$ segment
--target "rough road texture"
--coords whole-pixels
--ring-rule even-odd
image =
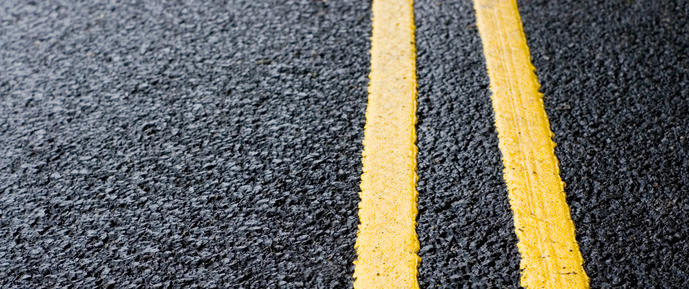
[[[366,96],[370,26],[370,8],[365,2],[345,3],[338,1],[228,1],[224,3],[181,1],[128,1],[116,4],[112,1],[0,1],[0,192],[0,288],[76,287],[81,288],[157,288],[161,287],[236,288],[342,288],[350,285],[356,228],[361,144]]]
[[[79,288],[350,288],[357,219],[358,188],[369,60],[370,12],[369,1],[5,1],[0,4],[0,288],[74,287]],[[689,4],[685,1],[636,1],[556,2],[535,0],[519,2],[526,33],[544,93],[578,236],[593,288],[683,288],[689,281],[689,82]],[[519,260],[493,123],[488,86],[471,0],[417,0],[416,6],[419,94],[419,235],[421,246],[420,284],[425,288],[518,288]]]
[[[520,6],[527,38],[546,99],[545,103],[558,146],[555,152],[561,163],[561,175],[568,185],[566,189],[592,288],[687,288],[689,281],[689,147],[689,1],[601,1],[589,2],[573,1],[556,5],[549,1],[528,1],[527,5]]]
[[[502,168],[496,132],[494,128],[488,78],[483,60],[481,42],[475,22],[472,1],[416,1],[416,9],[419,93],[418,131],[419,161],[419,225],[417,230],[421,244],[420,284],[425,288],[516,288],[519,284],[519,258],[511,213],[502,176]]]

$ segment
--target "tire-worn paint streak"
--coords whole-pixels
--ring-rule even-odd
[[[416,121],[416,57],[414,31],[413,0],[373,0],[372,7],[371,68],[362,157],[363,171],[361,178],[359,213],[360,223],[355,246],[358,257],[355,262],[354,289],[395,288],[418,288],[417,269],[420,259],[418,255],[419,244],[416,232],[417,200],[417,189],[416,158],[417,154],[415,125]]]
[[[482,40],[485,59],[490,80],[495,121],[504,168],[504,179],[508,190],[521,257],[521,285],[526,288],[589,288],[589,280],[583,268],[583,260],[575,236],[575,229],[566,200],[563,183],[559,175],[559,164],[554,152],[555,146],[535,73],[515,0],[473,0],[477,16],[477,23]]]

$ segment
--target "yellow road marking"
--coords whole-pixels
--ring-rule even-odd
[[[489,76],[496,127],[499,138],[499,146],[503,156],[504,178],[508,189],[521,258],[521,285],[526,288],[589,288],[589,280],[583,268],[583,260],[575,236],[575,231],[564,191],[564,185],[559,175],[559,164],[554,152],[555,146],[539,88],[539,84],[532,65],[517,6],[516,0],[474,0],[478,26],[482,41]]]
[[[417,212],[416,137],[415,127],[416,119],[416,74],[413,7],[413,0],[374,0],[372,6],[371,68],[362,157],[363,169],[361,184],[359,211],[360,224],[355,246],[358,257],[355,262],[354,289],[396,288],[418,288],[417,269],[420,259],[417,255],[419,244],[415,229]]]

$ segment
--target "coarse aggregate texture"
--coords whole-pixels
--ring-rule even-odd
[[[0,1],[0,215],[0,288],[181,288],[344,288],[351,286],[357,218],[358,188],[369,60],[370,8],[366,1],[131,1]]]
[[[526,1],[519,3],[527,39],[545,96],[545,103],[558,146],[556,150],[577,234],[592,288],[687,288],[689,281],[689,141],[689,2],[685,1]]]
[[[419,272],[421,288],[519,288],[519,254],[517,250],[513,222],[502,174],[502,167],[496,132],[494,128],[488,77],[483,59],[481,42],[475,22],[475,15],[472,1],[459,1],[418,0],[416,4],[416,33],[419,92],[418,101],[418,146],[419,204],[418,233],[421,245],[420,254],[422,260]]]
[[[31,1],[0,0],[0,269],[0,288],[93,287],[118,288],[159,287],[224,288],[350,288],[352,279],[363,129],[369,69],[370,5],[369,1]],[[525,32],[541,84],[577,234],[592,288],[685,288],[689,280],[689,162],[689,4],[685,1],[531,1],[519,2]],[[418,141],[420,272],[421,288],[518,288],[519,260],[493,123],[487,77],[471,1],[416,0],[415,6],[418,80]]]

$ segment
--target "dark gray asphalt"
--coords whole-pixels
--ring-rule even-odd
[[[519,256],[506,189],[502,177],[502,168],[497,136],[493,123],[488,77],[483,60],[481,43],[475,21],[472,1],[417,1],[415,6],[419,92],[418,103],[418,124],[419,224],[417,230],[421,245],[420,285],[425,288],[517,288],[519,284]]]
[[[166,287],[229,288],[341,288],[349,285],[353,268],[361,152],[369,59],[370,11],[369,4],[313,1],[234,1],[223,2],[161,1],[78,1],[1,1],[0,48],[0,152],[0,288],[74,287],[155,288]]]
[[[369,57],[370,7],[369,1],[29,1],[0,1],[0,284],[0,288],[96,287],[115,288],[351,288],[357,216],[358,191]],[[519,2],[525,30],[546,99],[567,192],[592,288],[684,288],[689,281],[689,56],[689,4],[681,1],[599,1],[554,3],[536,0]],[[519,260],[492,118],[487,79],[471,1],[417,0],[416,7],[419,92],[419,235],[421,246],[420,282],[423,288],[517,288],[519,280]]]
[[[568,185],[566,189],[587,271],[593,288],[688,288],[689,279],[689,1],[594,1],[561,3],[557,5],[549,1],[531,1],[520,7],[528,42],[544,93],[546,107],[558,146],[556,152],[561,164],[561,176]]]

